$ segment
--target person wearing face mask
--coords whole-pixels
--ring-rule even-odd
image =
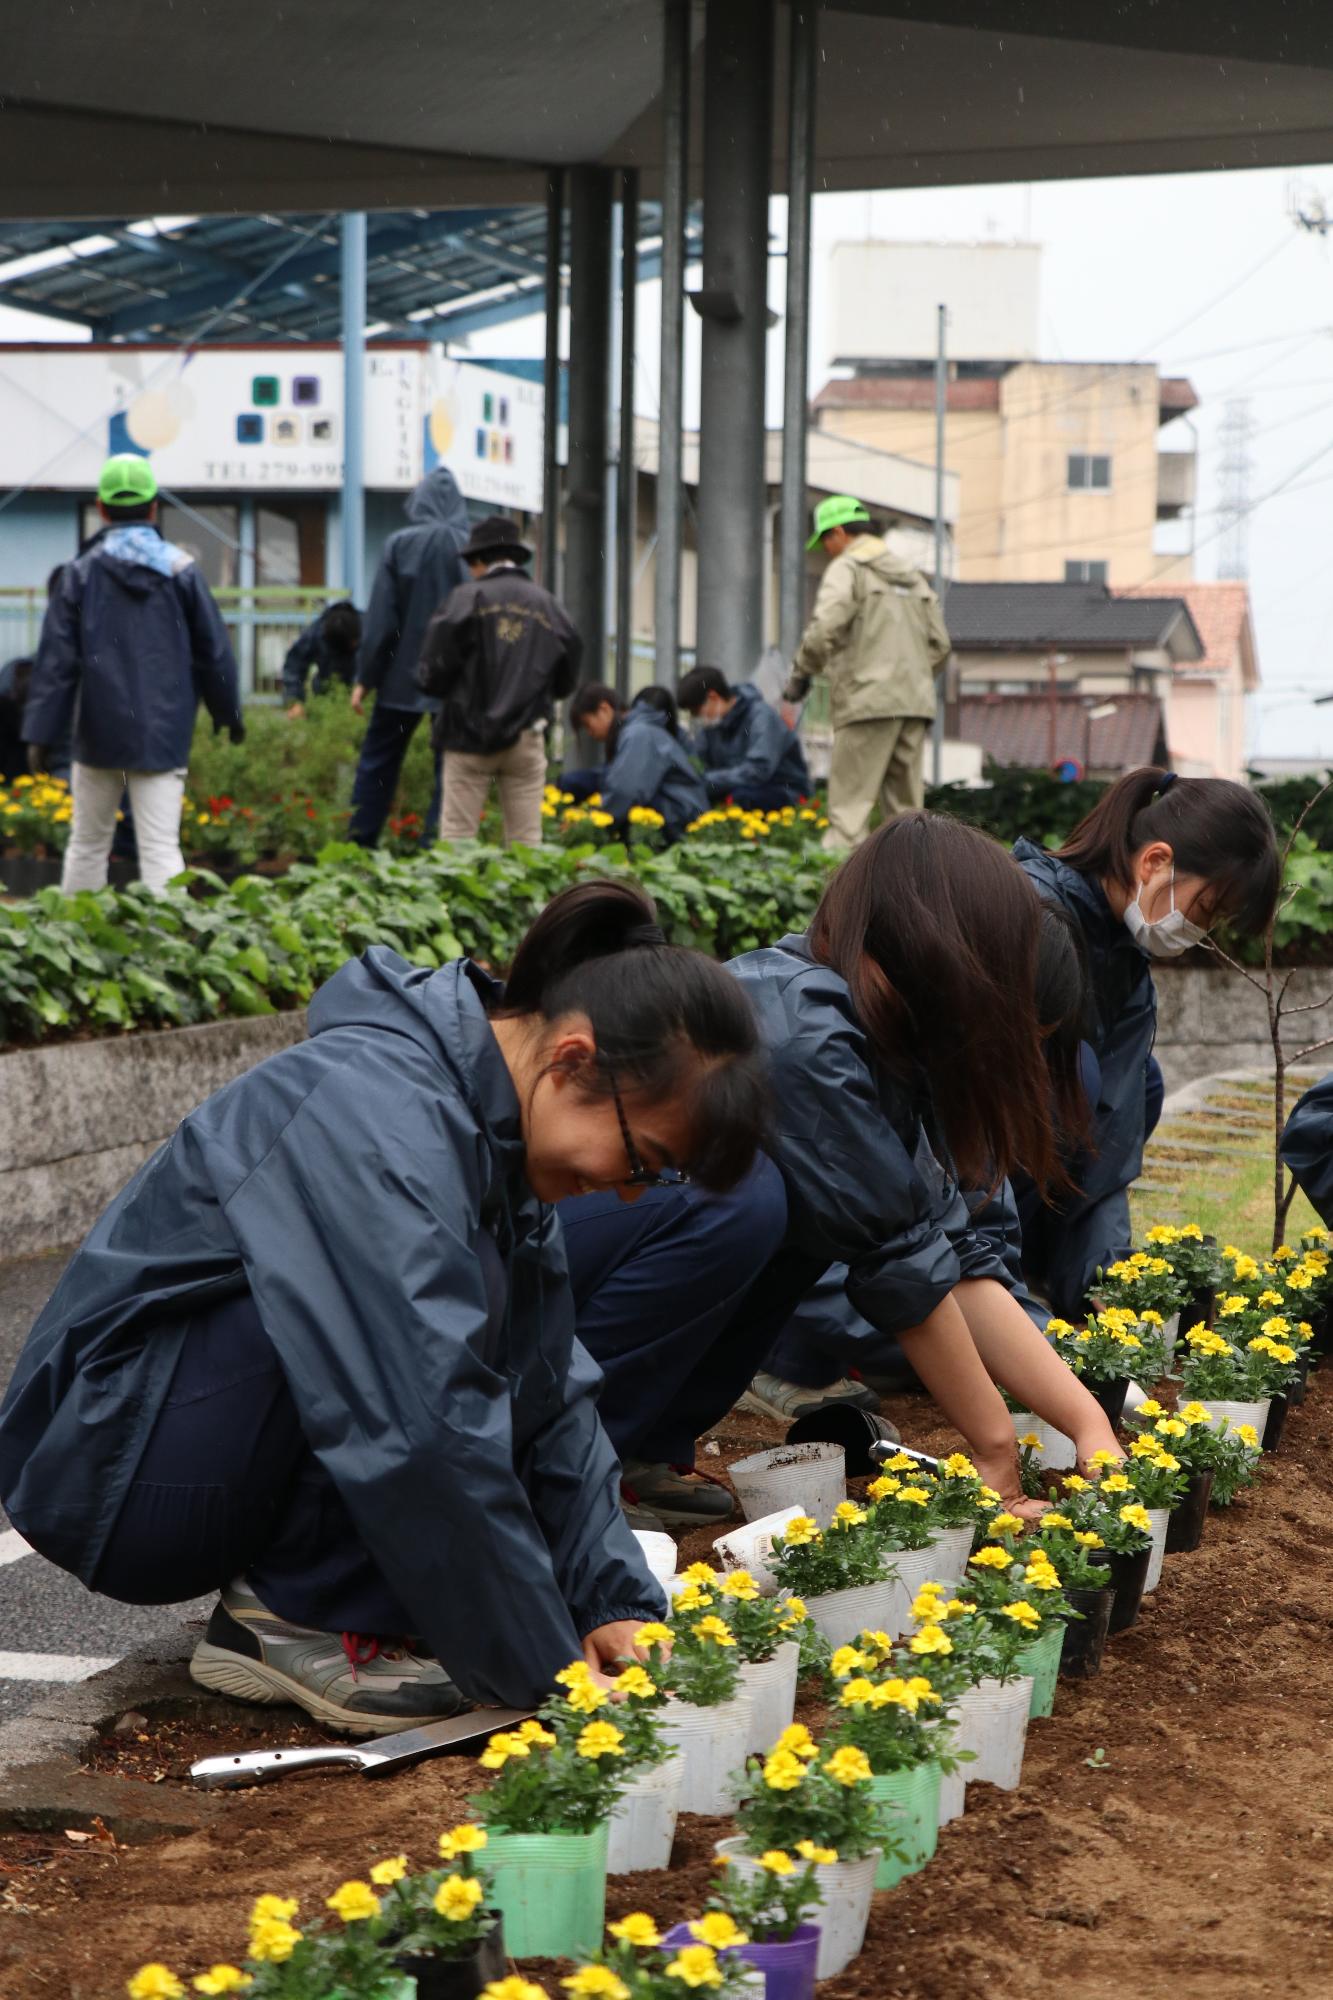
[[[1182,778],[1156,767],[1144,767],[1119,778],[1056,853],[1020,838],[1013,855],[1044,898],[1065,908],[1079,926],[1089,966],[1088,1060],[1082,1067],[1089,1101],[1090,1142],[1067,1166],[1074,1189],[1049,1203],[1028,1179],[1015,1175],[1024,1276],[1063,1318],[1080,1317],[1097,1273],[1130,1248],[1131,1240],[1127,1190],[1141,1171],[1143,1144],[1161,1104],[1161,1078],[1151,1054],[1157,1019],[1151,964],[1180,957],[1224,920],[1239,935],[1256,936],[1265,928],[1277,899],[1280,864],[1272,823],[1263,803],[1245,787],[1229,780]]]
[[[700,665],[684,676],[678,687],[679,704],[701,727],[695,741],[710,802],[729,799],[745,810],[769,812],[795,806],[810,795],[812,787],[800,739],[750,681],[733,688],[718,668]]]
[[[751,1171],[768,1104],[755,1020],[742,989],[716,961],[665,943],[649,899],[631,885],[591,880],[553,898],[527,932],[503,987],[467,959],[425,970],[378,946],[340,968],[311,1001],[307,1039],[273,1056],[199,1105],[91,1229],[30,1334],[0,1413],[0,1500],[33,1548],[108,1598],[159,1604],[222,1591],[190,1669],[201,1685],[243,1700],[298,1703],[324,1726],[362,1735],[412,1727],[478,1702],[535,1704],[580,1653],[597,1673],[634,1654],[634,1632],[662,1603],[621,1510],[621,1468],[595,1408],[599,1376],[579,1340],[555,1202],[601,1188],[630,1204],[650,1187],[732,1188]]]

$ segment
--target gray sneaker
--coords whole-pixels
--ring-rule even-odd
[[[652,1527],[715,1525],[731,1518],[735,1510],[735,1499],[728,1489],[698,1473],[693,1467],[625,1460],[622,1469],[622,1493],[636,1510],[652,1517]]]
[[[235,1699],[266,1704],[295,1704],[328,1728],[351,1735],[374,1735],[412,1728],[459,1714],[470,1705],[436,1660],[413,1652],[410,1641],[321,1631],[284,1622],[263,1605],[243,1578],[225,1588],[191,1660],[190,1675],[202,1687]]]
[[[736,1408],[762,1415],[780,1423],[790,1423],[831,1404],[843,1404],[875,1413],[879,1408],[879,1398],[870,1387],[845,1379],[833,1382],[821,1388],[812,1388],[787,1382],[774,1375],[761,1371],[754,1377],[749,1389],[740,1397]]]

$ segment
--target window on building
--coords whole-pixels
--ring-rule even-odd
[[[1109,490],[1111,482],[1110,473],[1111,461],[1108,455],[1073,453],[1068,455],[1068,486],[1070,490]]]
[[[1064,566],[1064,581],[1071,583],[1079,583],[1107,585],[1109,576],[1109,565],[1107,560],[1066,559]]]

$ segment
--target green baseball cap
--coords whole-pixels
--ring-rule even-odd
[[[855,524],[870,527],[870,520],[863,503],[850,495],[835,495],[818,503],[814,515],[814,531],[806,545],[807,551],[813,550],[826,532],[837,527]]]
[[[103,466],[98,483],[98,500],[107,507],[144,506],[158,497],[158,485],[150,464],[144,457],[136,454],[121,454],[109,458]]]

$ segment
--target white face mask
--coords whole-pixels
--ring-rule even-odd
[[[1140,883],[1135,899],[1126,908],[1123,919],[1134,941],[1147,956],[1163,959],[1174,958],[1203,942],[1208,931],[1191,922],[1174,905],[1174,864],[1170,880],[1171,908],[1165,916],[1153,921],[1147,920],[1141,908],[1141,898],[1145,884]]]

